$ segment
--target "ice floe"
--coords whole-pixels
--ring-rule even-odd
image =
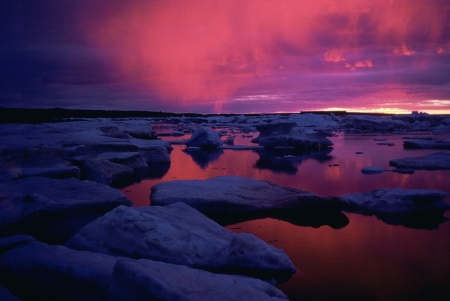
[[[118,190],[90,181],[82,181],[75,179],[54,179],[38,177],[32,177],[0,183],[0,193],[1,197],[0,208],[0,236],[23,233],[32,235],[44,241],[57,242],[64,242],[86,224],[116,207],[120,205],[131,205],[130,201]]]
[[[188,267],[143,259],[139,260],[118,257],[86,251],[79,251],[60,246],[49,245],[22,237],[0,238],[0,244],[3,250],[0,254],[0,282],[15,295],[26,300],[110,300],[114,301],[137,300],[271,300],[287,300],[286,296],[279,290],[269,283],[256,279],[243,276],[215,274],[206,271],[193,269]],[[21,244],[17,241],[22,239]]]
[[[260,133],[259,137],[257,139],[259,145],[269,148],[272,148],[280,146],[290,146],[301,149],[317,149],[329,147],[334,144],[327,138],[327,134],[321,131],[308,130],[304,131],[296,128],[296,122],[277,122],[279,123],[259,124],[256,127]]]
[[[336,207],[340,205],[337,201],[331,199],[319,197],[318,195],[305,191],[288,187],[285,187],[268,182],[245,177],[233,176],[221,176],[204,180],[178,180],[165,182],[154,185],[151,189],[151,205],[167,205],[179,202],[183,202],[203,212],[230,212],[243,211],[250,212],[274,209],[322,209]]]
[[[220,137],[217,133],[205,127],[201,126],[191,135],[193,136],[184,142],[187,146],[192,147],[199,147],[205,149],[213,149],[223,145],[223,142]]]
[[[450,153],[440,152],[435,153],[420,157],[410,157],[390,160],[388,165],[394,166],[398,168],[417,169],[432,170],[443,170],[450,169]]]
[[[330,197],[322,197],[306,191],[277,185],[266,181],[262,181],[250,178],[235,176],[220,176],[204,180],[183,180],[169,181],[157,184],[152,187],[150,197],[151,205],[168,205],[179,202],[183,202],[195,208],[223,225],[259,218],[271,217],[287,221],[295,225],[318,227],[325,225],[335,228],[340,228],[348,225],[348,219],[341,211],[344,205],[340,198]]]
[[[450,195],[445,192],[426,189],[405,189],[398,188],[394,189],[379,189],[368,192],[349,194],[342,196],[342,200],[348,203],[346,210],[367,215],[374,215],[389,224],[400,225],[415,228],[433,229],[438,227],[440,223],[449,220],[442,215],[445,211],[450,210],[450,204],[443,199]]]
[[[67,242],[66,246],[76,249],[103,253],[111,255],[138,258],[144,258],[218,272],[230,272],[271,278],[278,274],[285,278],[295,272],[294,267],[284,251],[277,249],[252,235],[244,233],[236,234],[224,228],[194,209],[183,203],[177,203],[167,206],[157,206],[134,208],[123,206],[118,207],[84,227]]]

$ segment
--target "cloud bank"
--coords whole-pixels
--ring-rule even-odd
[[[11,28],[22,34],[21,41],[10,37],[11,43],[20,43],[21,58],[14,57],[11,50],[8,57],[21,63],[22,67],[3,76],[12,83],[10,87],[17,87],[17,74],[27,82],[21,93],[10,91],[25,103],[30,99],[44,101],[50,99],[58,103],[66,101],[72,105],[89,104],[95,94],[98,105],[107,102],[121,107],[128,98],[128,105],[145,109],[160,110],[216,112],[292,111],[337,108],[353,108],[371,110],[450,110],[450,3],[445,0],[384,0],[376,1],[360,0],[322,1],[216,0],[118,1],[90,0],[67,4],[46,0],[42,6],[15,8],[23,18],[23,22],[9,22]]]

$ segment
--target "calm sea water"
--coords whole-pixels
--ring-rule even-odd
[[[389,225],[373,216],[345,213],[350,223],[338,230],[325,225],[318,228],[299,226],[289,222],[271,218],[259,219],[226,226],[230,230],[236,232],[249,232],[278,248],[283,248],[299,271],[288,282],[277,285],[291,300],[450,300],[450,222],[441,223],[435,230],[415,229],[400,225]],[[324,196],[370,191],[379,188],[424,188],[442,190],[450,193],[450,171],[417,171],[413,174],[401,174],[392,172],[370,175],[361,174],[362,167],[372,165],[392,169],[388,163],[390,159],[424,155],[436,152],[432,150],[404,150],[402,135],[381,134],[375,135],[349,134],[341,133],[331,139],[334,143],[333,150],[324,152],[305,154],[283,152],[273,153],[249,150],[221,150],[210,153],[186,152],[183,146],[175,146],[171,154],[171,165],[161,177],[143,180],[121,190],[136,206],[149,206],[150,188],[156,183],[178,179],[205,179],[222,175],[235,175],[255,178],[305,190]],[[238,135],[234,144],[251,145],[250,138]],[[386,139],[395,146],[380,145],[373,139]],[[450,134],[432,136],[449,140]],[[444,215],[450,219],[450,211]]]

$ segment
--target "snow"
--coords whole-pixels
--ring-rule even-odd
[[[346,130],[366,131],[368,132],[381,131],[385,132],[386,131],[402,130],[407,128],[407,124],[400,120],[395,120],[391,118],[387,117],[382,117],[367,115],[362,116],[360,115],[347,115],[341,117],[339,121],[341,127]]]
[[[365,193],[359,193],[349,194],[342,196],[343,200],[349,204],[347,210],[352,211],[359,212],[361,211],[368,214],[401,214],[435,210],[450,210],[450,204],[442,200],[450,194],[436,190],[420,189],[405,189],[397,188],[395,189],[380,189]]]
[[[222,227],[199,212],[183,203],[177,203],[162,207],[158,206],[131,208],[123,206],[118,207],[84,227],[66,243],[68,247],[119,256],[138,258],[144,258],[213,271],[230,271],[254,275],[268,275],[272,277],[271,273],[283,273],[285,277],[295,272],[294,267],[284,251],[277,249],[252,235],[243,233],[236,234]]]
[[[441,170],[450,169],[450,153],[439,152],[428,155],[420,157],[410,157],[391,160],[389,161],[389,165],[394,166],[398,168],[421,169],[430,170]]]
[[[301,190],[277,185],[266,181],[262,181],[250,178],[235,176],[220,176],[204,180],[178,180],[165,182],[154,185],[151,189],[151,205],[167,205],[179,202],[183,202],[197,209],[202,212],[252,212],[273,209],[328,209],[338,207],[340,204],[334,200],[320,197],[312,193]]]
[[[13,165],[21,169],[21,175],[24,177],[28,177],[39,176],[53,178],[66,178],[70,177],[79,178],[80,176],[80,170],[77,166],[73,166],[71,162],[64,160],[60,157],[40,156],[38,157],[33,157],[17,159],[11,161]]]
[[[296,124],[295,122],[276,122],[278,123],[260,124],[256,126],[260,134],[257,140],[260,145],[270,149],[279,146],[290,146],[302,149],[316,149],[329,147],[333,145],[333,143],[325,137],[328,135],[320,131],[316,132],[312,130],[301,131],[297,128],[295,128]]]
[[[48,245],[37,241],[30,241],[29,243],[20,245],[8,251],[0,256],[1,282],[16,295],[27,300],[108,300],[111,274],[117,258],[107,255],[88,252],[74,251],[65,247]]]
[[[0,246],[10,245],[7,252],[0,253],[0,282],[14,294],[26,300],[111,300],[115,301],[136,300],[275,300],[287,300],[286,296],[279,290],[267,282],[243,276],[214,274],[208,272],[187,267],[144,259],[138,260],[116,257],[104,254],[70,249],[63,246],[48,245],[25,237],[11,237],[0,239]],[[16,242],[22,240],[22,245]]]
[[[0,300],[5,301],[18,301],[22,300],[20,299],[15,296],[11,294],[11,292],[2,286],[0,284]]]
[[[269,284],[260,280],[251,278],[233,275],[223,275],[215,274],[182,266],[175,265],[143,259],[139,260],[119,259],[114,267],[111,286],[112,290],[113,300],[133,300],[137,301],[152,300],[169,300],[192,301],[215,300],[270,300],[274,301],[281,300],[287,300],[287,298],[281,291]]]
[[[219,135],[215,132],[205,127],[201,126],[192,134],[191,138],[187,139],[185,142],[186,145],[189,146],[204,148],[216,148],[222,145],[223,143]]]
[[[317,130],[331,131],[339,129],[339,125],[334,115],[303,114],[293,114],[289,116],[289,120],[295,121],[298,126],[304,128],[313,128]]]
[[[81,227],[119,205],[131,205],[130,201],[119,191],[91,181],[82,181],[75,179],[64,179],[60,180],[38,177],[33,177],[0,183],[0,194],[2,198],[0,205],[0,234],[4,236],[19,233],[27,233],[48,241],[65,241],[78,231]]]
[[[85,179],[107,185],[112,185],[125,180],[131,179],[133,175],[133,169],[129,167],[122,164],[115,163],[104,160],[90,159],[85,162],[84,167]]]

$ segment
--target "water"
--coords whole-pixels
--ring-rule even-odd
[[[345,213],[350,224],[337,230],[325,225],[318,228],[298,226],[286,221],[269,218],[254,220],[226,226],[230,230],[236,232],[249,232],[278,248],[283,248],[299,271],[288,282],[277,285],[291,300],[450,300],[450,222],[444,222],[432,230],[410,228],[400,225],[390,225],[372,216]],[[278,184],[302,189],[324,196],[361,192],[381,188],[425,188],[442,190],[450,193],[450,171],[416,171],[413,175],[388,172],[372,175],[365,175],[360,172],[363,166],[373,165],[391,169],[388,163],[390,159],[426,155],[437,151],[429,150],[404,150],[402,146],[402,135],[381,134],[377,135],[347,134],[340,133],[338,137],[333,137],[334,147],[330,152],[308,154],[288,153],[269,154],[250,150],[226,150],[205,154],[183,152],[184,146],[174,146],[170,167],[162,177],[155,179],[146,179],[123,189],[123,193],[132,200],[135,206],[148,206],[150,188],[156,183],[178,179],[205,179],[222,175],[236,175],[271,181]],[[234,143],[250,145],[249,139],[238,135]],[[395,146],[378,145],[380,138],[384,138]],[[449,139],[448,135],[434,136]],[[445,216],[450,218],[448,211]]]

